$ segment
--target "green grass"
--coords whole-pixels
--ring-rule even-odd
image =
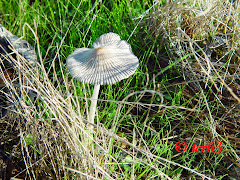
[[[28,0],[10,1],[0,0],[0,18],[2,25],[14,34],[21,37],[25,31],[24,39],[36,47],[38,55],[43,59],[42,63],[47,73],[47,78],[41,71],[38,75],[48,79],[51,84],[49,102],[53,96],[59,104],[59,112],[51,109],[55,106],[55,101],[47,103],[38,98],[37,105],[25,96],[28,107],[36,105],[35,112],[29,120],[34,122],[24,134],[23,138],[31,137],[31,154],[41,154],[34,161],[44,158],[47,166],[54,172],[52,176],[58,178],[80,179],[88,175],[101,179],[147,179],[155,177],[156,179],[167,178],[176,179],[190,177],[198,179],[196,173],[189,170],[190,169],[207,176],[214,174],[225,159],[224,154],[228,154],[230,144],[224,146],[222,152],[216,155],[212,153],[194,153],[190,151],[193,144],[204,145],[209,141],[204,141],[204,137],[214,140],[205,101],[199,96],[206,96],[211,105],[210,110],[212,116],[216,117],[220,108],[219,102],[210,99],[209,92],[205,94],[197,93],[188,93],[187,88],[192,84],[183,81],[179,63],[193,56],[188,54],[182,58],[172,59],[167,53],[166,57],[170,59],[169,65],[162,68],[155,50],[161,46],[152,38],[145,42],[142,32],[146,29],[141,23],[140,27],[138,17],[153,5],[150,0],[133,1],[124,0],[114,1],[104,1],[94,4],[89,0],[84,0],[80,3],[76,0],[64,0],[34,1],[31,5]],[[66,67],[66,58],[74,49],[84,47],[91,47],[96,38],[107,32],[114,32],[120,35],[121,39],[128,40],[135,55],[139,57],[140,65],[135,74],[131,77],[113,85],[102,86],[98,104],[98,115],[94,122],[99,126],[94,137],[94,144],[85,155],[92,163],[91,155],[97,159],[98,164],[89,164],[90,169],[81,166],[81,155],[74,155],[74,142],[82,147],[81,142],[85,136],[83,131],[77,128],[81,122],[81,118],[85,119],[90,100],[85,98],[90,98],[93,90],[93,85],[84,85],[71,77]],[[186,141],[189,147],[186,152],[178,154],[174,147],[179,140]],[[164,104],[160,103],[162,98],[156,93],[150,93],[143,90],[152,90],[164,94]],[[26,23],[33,29],[39,40],[39,45],[30,29],[26,26],[22,27]],[[42,134],[34,126],[38,126],[44,129],[49,136]],[[48,94],[38,86],[39,96]],[[69,125],[65,125],[56,118],[63,117]],[[68,114],[77,124],[75,129],[70,125],[74,124],[67,116]],[[42,139],[37,140],[33,133],[40,134]],[[216,178],[220,178],[226,174],[217,172]],[[45,125],[37,122],[41,117],[44,121]],[[66,129],[71,129],[68,137],[65,133]],[[46,146],[38,146],[43,140]],[[25,164],[31,165],[31,161],[25,160]],[[66,171],[66,167],[77,171]],[[70,148],[67,141],[73,141]],[[26,141],[25,150],[30,145]],[[162,107],[152,106],[153,104],[162,105]],[[62,177],[60,170],[64,171],[64,177]],[[165,51],[169,51],[164,47],[160,47]],[[154,70],[149,70],[150,64]],[[142,93],[133,93],[140,90]],[[165,5],[165,0],[160,3]],[[60,94],[61,98],[54,94]],[[43,155],[49,151],[49,155]],[[31,132],[31,128],[36,129]],[[76,136],[71,137],[76,132]],[[94,169],[99,169],[95,173]]]

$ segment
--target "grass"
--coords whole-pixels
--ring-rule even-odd
[[[24,39],[34,46],[38,55],[39,65],[33,68],[29,66],[25,59],[19,55],[17,61],[9,54],[5,57],[16,64],[15,70],[16,75],[10,79],[4,78],[4,83],[9,92],[2,92],[12,104],[9,109],[7,117],[1,118],[1,138],[6,140],[2,141],[1,148],[5,150],[2,156],[9,155],[5,163],[14,163],[17,168],[17,177],[21,178],[38,179],[45,177],[56,179],[195,179],[203,178],[214,179],[235,178],[238,171],[239,165],[239,107],[238,103],[239,91],[239,81],[237,77],[239,72],[238,42],[234,36],[238,36],[236,27],[237,17],[228,16],[236,25],[225,25],[230,29],[222,34],[234,34],[226,37],[233,42],[231,48],[214,49],[214,57],[219,64],[207,61],[203,51],[205,42],[220,33],[215,26],[210,26],[213,22],[206,18],[201,24],[194,13],[199,11],[199,5],[208,17],[212,17],[225,23],[224,19],[216,18],[217,14],[214,10],[204,11],[206,3],[200,4],[183,1],[189,5],[189,10],[182,4],[167,3],[162,1],[160,6],[154,7],[151,1],[147,0],[135,1],[97,1],[93,3],[87,0],[79,1],[60,0],[54,1],[9,1],[1,0],[0,5],[0,16],[1,24],[14,34],[20,37],[24,34]],[[90,47],[97,37],[107,32],[115,32],[130,43],[135,55],[139,57],[140,65],[137,71],[132,77],[112,85],[101,86],[98,104],[98,113],[95,120],[93,142],[92,146],[88,146],[87,139],[93,138],[86,128],[86,119],[93,87],[92,85],[84,85],[72,78],[66,67],[66,58],[75,48]],[[222,151],[217,154],[206,152],[192,152],[193,145],[207,145],[215,140],[213,147],[217,149],[217,142],[223,142]],[[185,141],[188,147],[186,152],[180,153],[175,150],[175,144],[179,141]],[[217,1],[212,1],[216,10],[225,10]],[[212,74],[205,73],[211,65]],[[10,148],[18,143],[17,149]],[[180,23],[181,31],[176,31]],[[203,29],[208,26],[214,29]],[[190,13],[194,14],[186,18]]]

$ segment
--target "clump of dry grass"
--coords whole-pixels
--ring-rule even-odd
[[[235,91],[239,90],[239,42],[239,12],[237,2],[211,0],[206,2],[198,1],[193,2],[186,0],[170,2],[163,6],[156,6],[154,10],[145,17],[145,21],[147,24],[147,29],[149,34],[160,42],[165,44],[173,57],[182,58],[181,64],[184,77],[187,79],[201,80],[207,87],[209,83],[212,84],[217,92],[222,94],[224,87],[231,94],[232,98],[239,103],[240,101],[238,95]],[[235,88],[229,88],[232,84]]]
[[[91,136],[85,127],[84,118],[80,115],[79,98],[70,93],[70,89],[75,87],[73,81],[68,82],[62,70],[62,76],[65,77],[61,82],[57,79],[55,68],[52,66],[53,75],[53,79],[49,79],[49,75],[46,71],[42,62],[36,67],[31,67],[23,56],[17,54],[17,61],[9,54],[4,57],[13,63],[17,75],[15,79],[3,78],[5,85],[9,93],[4,93],[8,101],[12,108],[8,107],[8,111],[20,115],[21,119],[17,118],[20,135],[21,148],[22,155],[26,169],[22,170],[25,175],[27,171],[28,176],[38,180],[41,177],[50,177],[60,179],[64,178],[69,179],[75,173],[79,174],[75,178],[82,179],[95,175],[95,178],[99,177],[112,179],[108,172],[109,168],[99,165],[112,158],[98,143],[98,150],[88,144],[92,136]],[[61,68],[63,63],[59,61]],[[99,130],[98,135],[102,132]]]

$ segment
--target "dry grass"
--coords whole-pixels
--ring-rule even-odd
[[[206,2],[198,1],[195,2],[184,0],[176,2],[171,2],[163,6],[156,6],[154,10],[145,16],[148,29],[148,32],[151,36],[156,38],[158,42],[164,43],[173,57],[181,58],[182,72],[186,80],[197,80],[203,82],[205,86],[214,86],[217,93],[223,94],[224,90],[229,92],[232,97],[236,102],[240,103],[240,100],[238,96],[239,86],[239,36],[239,11],[237,2],[233,3],[227,0],[221,1],[210,0]],[[196,84],[196,88],[200,89],[200,86]]]

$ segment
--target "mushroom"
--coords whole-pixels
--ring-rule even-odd
[[[79,81],[84,83],[93,84],[94,88],[93,94],[91,99],[91,103],[89,115],[89,122],[94,124],[94,120],[96,109],[100,85],[113,84],[117,82],[127,78],[133,74],[134,74],[139,64],[138,58],[132,53],[130,45],[125,41],[120,39],[119,35],[115,33],[110,32],[102,35],[93,43],[93,48],[78,48],[71,54],[67,58],[67,67],[73,77]]]

